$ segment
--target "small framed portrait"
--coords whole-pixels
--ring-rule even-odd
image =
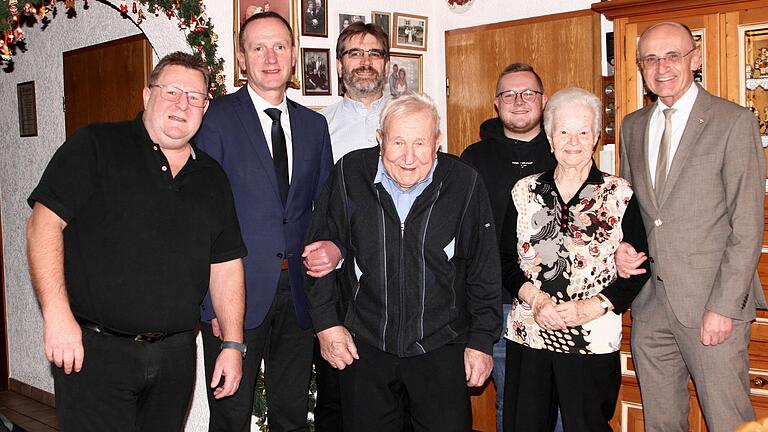
[[[234,86],[242,86],[247,82],[247,78],[244,65],[240,65],[237,56],[239,50],[239,46],[238,42],[240,33],[240,26],[246,19],[255,14],[268,11],[272,11],[278,13],[289,22],[294,30],[294,46],[299,47],[299,37],[296,31],[298,27],[298,22],[296,10],[296,3],[291,0],[233,0],[234,4],[233,10],[234,14],[233,24],[234,28],[234,48],[235,52],[234,61],[235,68],[234,75]],[[288,84],[289,87],[298,89],[300,85],[295,68],[291,78]]]
[[[391,23],[391,14],[387,12],[372,11],[371,22],[376,24],[382,28],[389,38],[391,34],[390,29],[391,31],[390,21]]]
[[[422,94],[423,88],[423,58],[421,54],[399,53],[391,52],[389,62],[389,75],[385,85],[384,92],[389,94],[393,97],[411,93],[417,93]]]
[[[327,6],[327,0],[301,0],[302,34],[302,36],[327,37],[328,33]]]
[[[365,23],[365,15],[343,14],[339,14],[339,34],[347,27],[352,23],[359,21]]]
[[[397,48],[427,51],[427,42],[428,18],[424,16],[410,15],[395,12],[393,15],[392,48]]]
[[[329,49],[301,48],[302,58],[302,82],[303,80],[302,94],[306,96],[321,95],[331,95],[330,76],[329,68],[330,58]]]

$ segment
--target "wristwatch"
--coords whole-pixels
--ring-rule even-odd
[[[607,314],[610,310],[610,304],[608,300],[602,293],[598,293],[596,296],[600,302],[599,304],[603,309],[605,314]]]
[[[240,352],[243,358],[247,357],[246,356],[247,350],[247,344],[230,341],[222,341],[220,348],[221,350],[226,349],[234,349]]]

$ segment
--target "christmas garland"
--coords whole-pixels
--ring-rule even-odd
[[[186,32],[186,38],[195,55],[202,59],[208,66],[211,76],[209,93],[212,98],[226,93],[225,78],[223,71],[224,59],[216,57],[218,36],[213,31],[213,25],[205,12],[204,0],[118,0],[118,8],[123,18],[129,18],[129,1],[131,2],[130,13],[136,16],[135,24],[140,25],[146,18],[146,12],[159,16],[162,12],[170,19],[177,18],[179,30]],[[8,72],[12,69],[13,57],[18,51],[25,52],[27,48],[25,42],[24,26],[32,27],[39,21],[44,29],[58,14],[58,3],[63,3],[67,18],[76,17],[76,0],[20,0],[0,0],[0,54],[0,59]],[[80,0],[84,9],[88,8],[88,0]],[[102,0],[95,0],[108,4]]]

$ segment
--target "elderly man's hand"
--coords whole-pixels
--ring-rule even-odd
[[[617,249],[614,256],[617,269],[619,276],[623,278],[628,278],[634,275],[644,274],[647,270],[643,268],[639,268],[642,263],[648,258],[644,252],[637,252],[633,246],[625,242],[622,242]]]
[[[223,349],[217,357],[210,386],[215,389],[213,393],[215,399],[221,399],[233,395],[237,392],[242,376],[242,355],[239,351],[232,349]]]
[[[84,351],[82,341],[82,332],[79,325],[71,313],[61,313],[56,319],[49,317],[44,320],[44,343],[45,355],[49,362],[54,363],[56,367],[63,368],[65,374],[69,374],[73,372],[79,372],[82,368],[84,357]]]
[[[326,240],[321,240],[309,244],[305,246],[302,256],[308,275],[316,278],[320,278],[332,272],[337,266],[341,259],[341,253],[338,247],[333,242]]]
[[[467,386],[470,387],[478,387],[483,385],[491,373],[493,366],[493,361],[492,356],[471,348],[465,348],[464,353],[464,362]]]
[[[320,344],[320,351],[323,358],[333,367],[341,370],[359,358],[356,347],[354,343],[351,335],[345,327],[341,326],[334,326],[316,333]]]

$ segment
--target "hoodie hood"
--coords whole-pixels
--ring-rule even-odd
[[[488,119],[483,122],[480,127],[480,136],[481,140],[503,137],[504,136],[503,129],[503,125],[499,117]]]

